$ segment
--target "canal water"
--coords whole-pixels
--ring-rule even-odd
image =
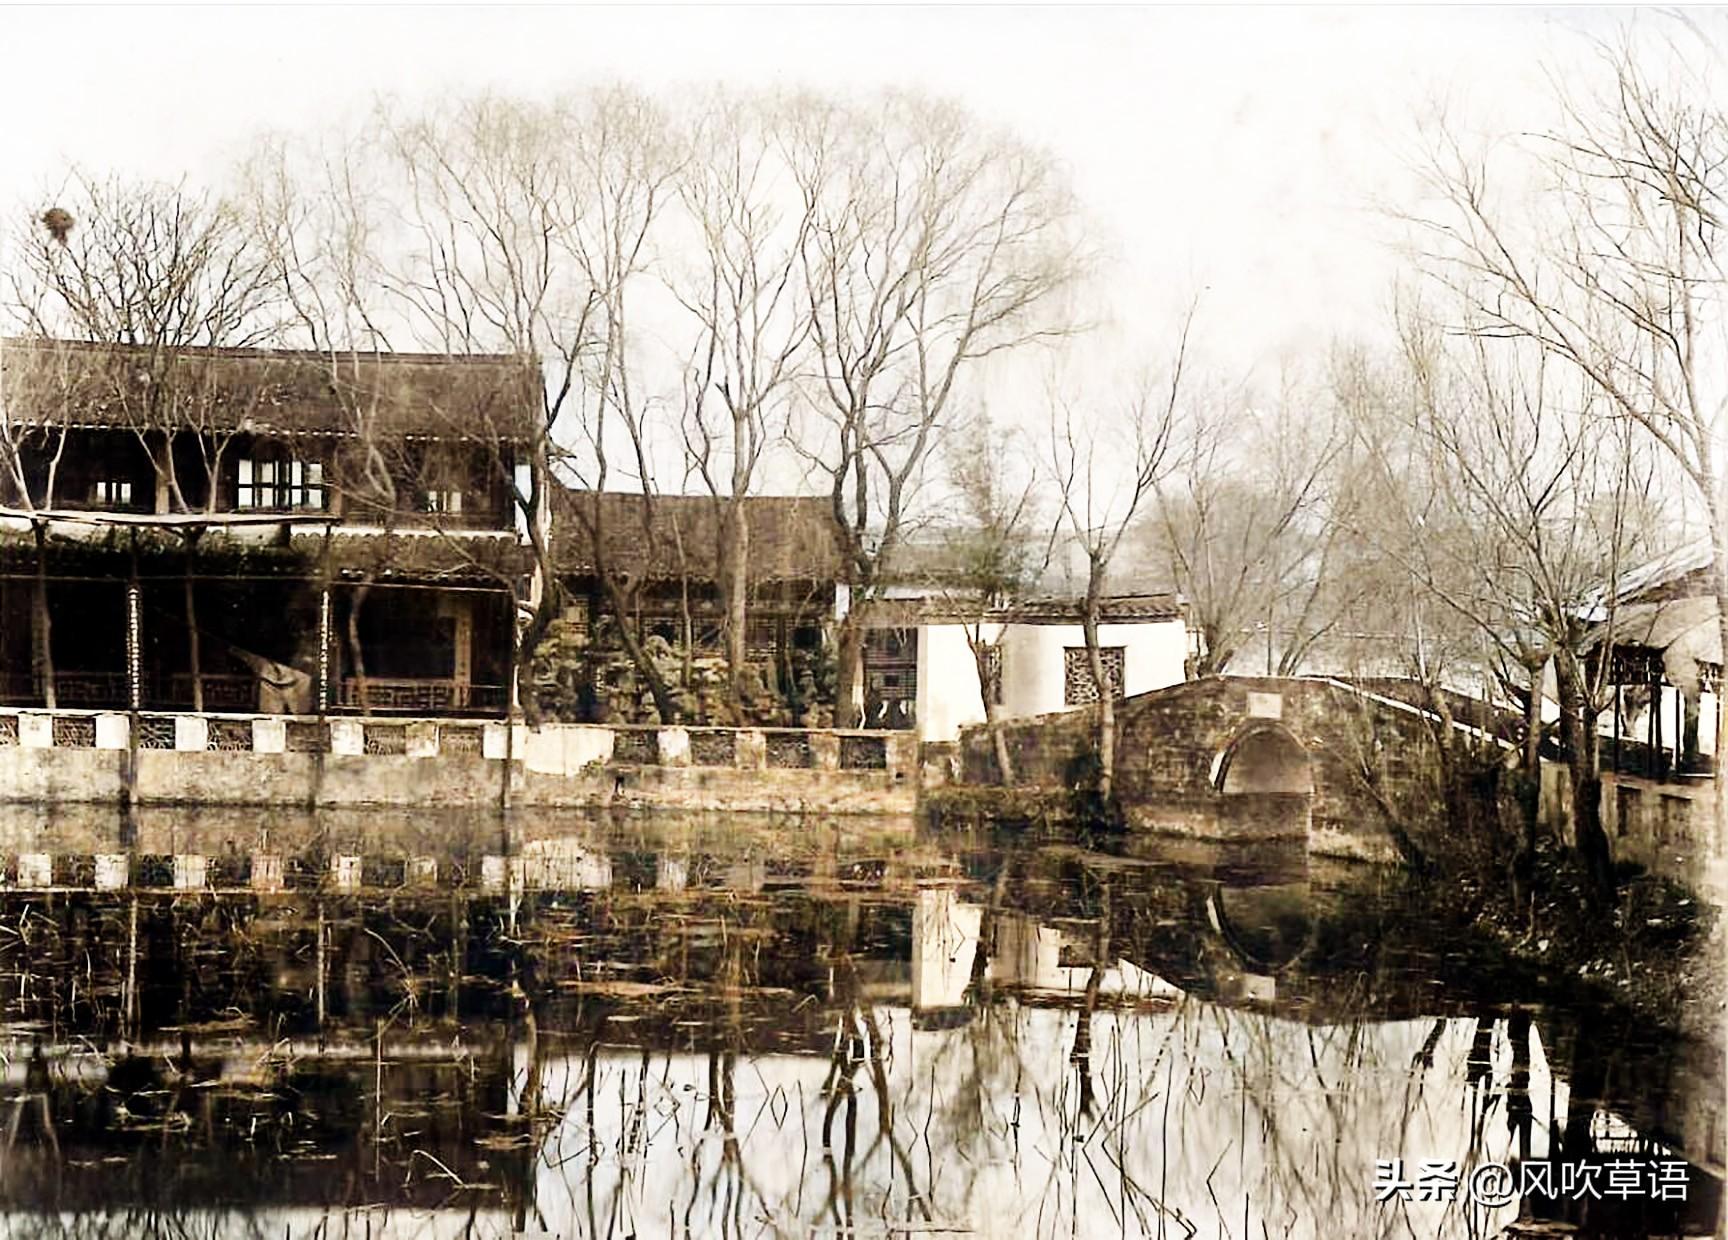
[[[1435,932],[1396,875],[1261,845],[1251,850],[813,819],[147,811],[12,810],[0,817],[0,998],[0,1234],[21,1236],[400,1237],[492,1236],[1491,1237],[1522,1219],[1568,1219],[1595,1235],[1711,1235],[1723,1181],[1722,1052],[1503,965],[1476,942]],[[127,853],[124,883],[95,883],[97,855]],[[1594,1167],[1549,1196],[1532,1170]],[[49,855],[49,874],[20,870],[17,854]],[[205,857],[192,890],[175,858]]]

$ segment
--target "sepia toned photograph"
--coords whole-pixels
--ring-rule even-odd
[[[1728,7],[0,6],[0,1236],[47,1240],[922,1240],[1516,1240],[1728,1236],[1728,802],[1718,786],[1728,622]]]

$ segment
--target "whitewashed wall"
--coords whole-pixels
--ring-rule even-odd
[[[921,740],[955,740],[962,726],[984,721],[984,712],[975,667],[962,624],[927,624],[919,627],[917,719]],[[1079,624],[985,625],[984,636],[1002,646],[1003,686],[1002,716],[1008,719],[1064,710],[1064,650],[1085,644]],[[1181,618],[1162,621],[1100,625],[1100,644],[1124,647],[1126,692],[1129,696],[1183,681],[1187,648],[1187,629]]]

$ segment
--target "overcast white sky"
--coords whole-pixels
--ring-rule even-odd
[[[1234,360],[1275,368],[1278,360],[1377,321],[1395,264],[1373,201],[1406,194],[1403,166],[1420,116],[1442,98],[1457,112],[1512,129],[1540,124],[1548,96],[1543,72],[1588,58],[1587,33],[1604,33],[1628,14],[1580,9],[1174,9],[804,8],[592,9],[258,8],[0,9],[0,203],[30,202],[71,163],[159,176],[208,175],[234,158],[260,128],[308,130],[385,92],[407,97],[484,86],[541,94],[587,80],[621,78],[660,88],[715,81],[865,89],[882,84],[911,85],[951,95],[1053,150],[1064,161],[1116,258],[1110,307],[1128,338],[1150,339],[1190,289],[1205,287],[1207,339]]]

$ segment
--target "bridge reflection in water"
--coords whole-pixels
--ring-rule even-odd
[[[1376,1159],[1494,1161],[1625,1152],[1692,1162],[1686,1205],[1592,1201],[1589,1221],[1630,1234],[1710,1230],[1722,1182],[1721,1053],[1498,976],[1417,926],[1386,871],[1312,866],[1300,845],[1050,841],[760,820],[167,815],[122,823],[60,816],[0,822],[4,848],[48,855],[273,851],[314,881],[271,890],[19,888],[0,891],[0,1014],[5,1018],[0,1202],[8,1235],[882,1235],[955,1228],[983,1235],[1490,1235],[1541,1203],[1375,1202]],[[335,889],[328,856],[358,853],[367,883]],[[480,857],[538,858],[489,890]],[[439,882],[414,884],[405,857],[437,856]]]

